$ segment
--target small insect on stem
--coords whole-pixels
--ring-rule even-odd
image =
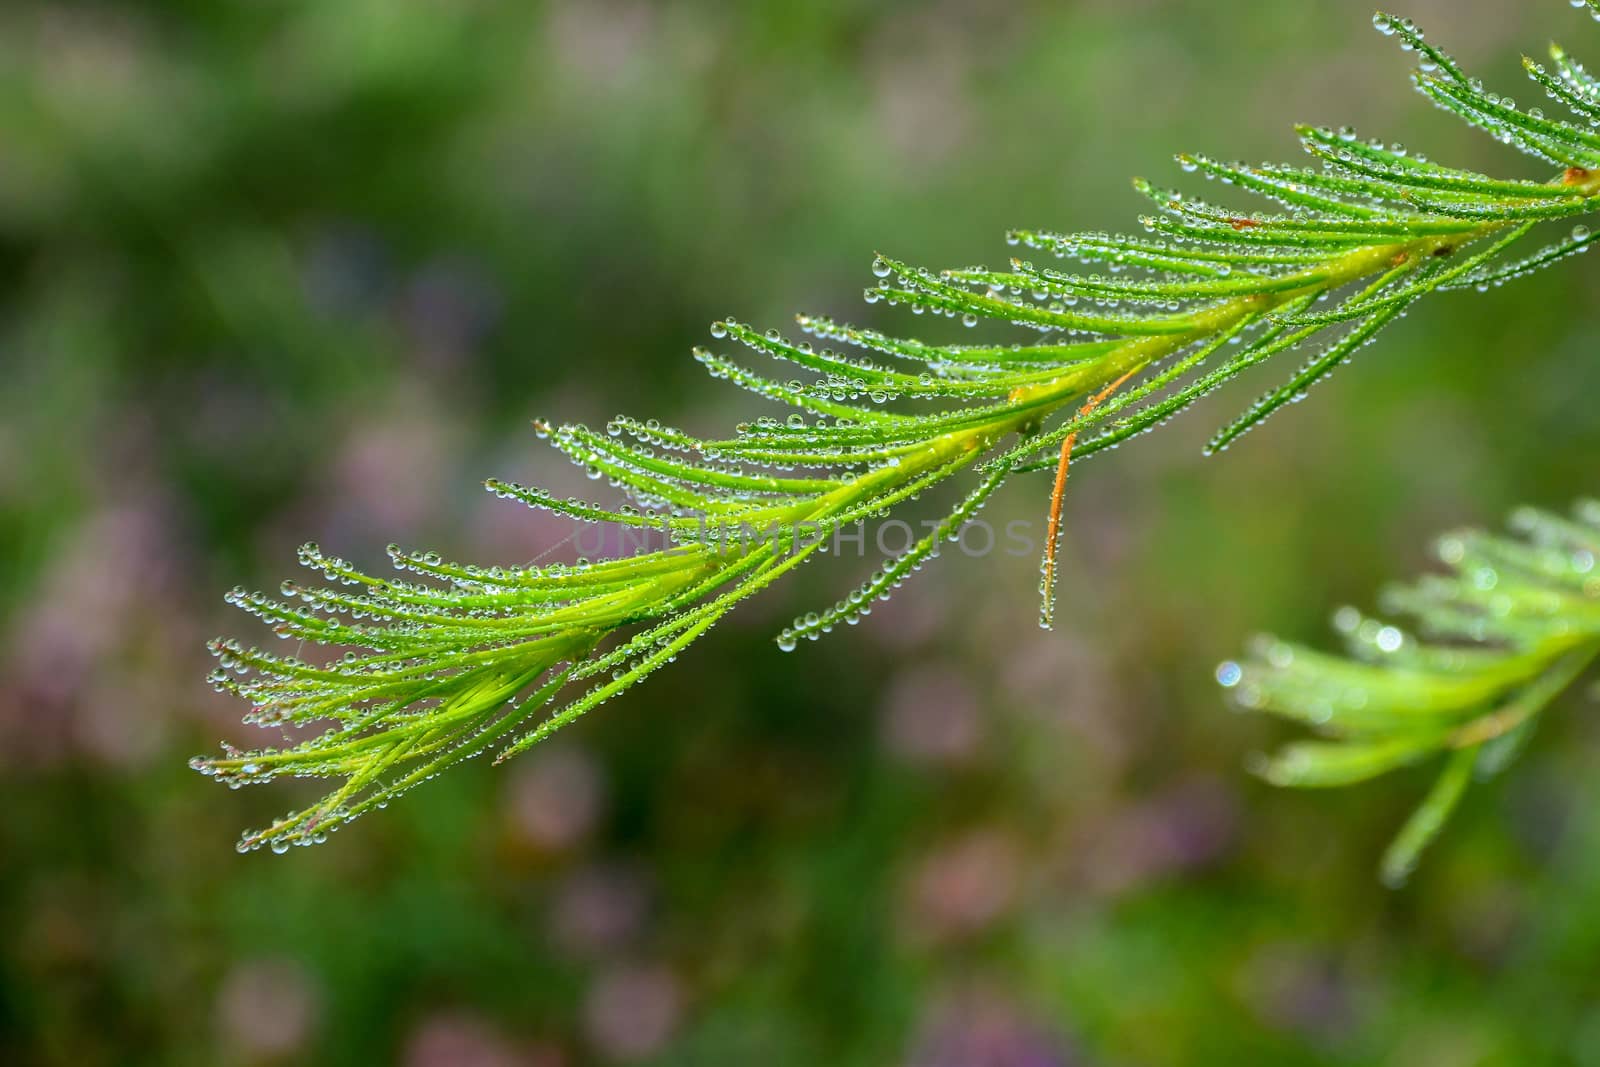
[[[1048,518],[1040,591],[1042,596],[1040,625],[1044,630],[1053,628],[1056,556],[1061,527],[1064,493],[1068,475],[1071,455],[1077,436],[1075,431],[1066,436],[1062,443],[1052,494]],[[1135,374],[1136,370],[1130,371],[1087,399],[1078,412],[1079,417],[1087,416]]]

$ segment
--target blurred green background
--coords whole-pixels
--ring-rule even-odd
[[[704,378],[686,352],[720,315],[778,327],[803,309],[913,330],[859,297],[873,250],[935,266],[1004,260],[1006,227],[1127,228],[1140,208],[1129,175],[1171,176],[1174,150],[1247,158],[1292,156],[1291,121],[1344,124],[1502,175],[1544,175],[1407,92],[1407,60],[1372,32],[1366,0],[706,3],[236,0],[88,3],[15,0],[0,13],[0,1061],[9,1064],[903,1064],[925,1067],[1216,1064],[1600,1064],[1600,741],[1591,709],[1570,696],[1513,775],[1474,793],[1409,890],[1380,889],[1375,859],[1427,779],[1403,775],[1349,793],[1274,793],[1242,769],[1281,729],[1225,710],[1210,675],[1257,627],[1320,642],[1330,611],[1420,567],[1436,530],[1599,491],[1600,276],[1586,260],[1504,291],[1437,298],[1301,405],[1212,461],[1200,443],[1286,367],[1217,396],[1161,433],[1076,471],[1067,506],[1063,627],[1037,631],[1034,559],[946,557],[857,630],[782,656],[770,638],[793,614],[833,600],[873,564],[835,560],[769,593],[648,684],[506,768],[464,767],[314,850],[236,856],[236,834],[309,797],[290,784],[230,793],[185,769],[187,756],[248,737],[236,706],[205,686],[207,636],[262,637],[220,602],[227,587],[277,588],[304,539],[370,565],[390,540],[490,563],[531,559],[566,531],[479,488],[486,475],[565,486],[576,473],[533,439],[530,416],[601,421],[618,410],[707,431],[762,412],[751,398]],[[1600,34],[1559,1],[1407,0],[1399,6],[1490,81],[1530,98],[1515,61],[1553,36],[1600,56]],[[1012,484],[988,517],[1038,519],[1049,479]]]

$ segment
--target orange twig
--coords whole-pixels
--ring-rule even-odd
[[[1059,463],[1056,472],[1048,518],[1045,551],[1043,562],[1041,626],[1047,629],[1053,625],[1054,588],[1057,546],[1060,534],[1064,494],[1071,458],[1077,435],[1075,431],[1066,436],[1062,443]],[[1078,411],[1079,417],[1086,416],[1108,398],[1137,371],[1129,371],[1086,401]]]

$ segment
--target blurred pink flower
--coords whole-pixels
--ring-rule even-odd
[[[914,764],[959,764],[969,761],[978,749],[982,735],[982,724],[977,697],[964,676],[949,667],[928,665],[900,672],[893,678],[883,702],[882,734],[885,745],[895,756]]]
[[[224,977],[217,996],[216,1013],[220,1042],[230,1058],[251,1062],[285,1060],[304,1048],[315,1029],[320,1007],[316,993],[304,969],[292,961],[277,959],[238,962]]]
[[[1046,1031],[1029,1021],[1016,1006],[992,993],[972,992],[941,998],[932,1007],[918,1029],[906,1061],[907,1067],[1064,1067],[1074,1061]]]
[[[515,767],[507,790],[506,809],[511,826],[520,839],[540,850],[554,852],[571,848],[592,831],[605,806],[605,782],[600,768],[588,754],[575,746],[568,744],[544,748],[526,757]]]
[[[185,625],[148,626],[150,615],[179,600],[174,553],[177,540],[160,492],[129,492],[141,502],[109,506],[83,520],[63,538],[32,599],[11,624],[0,669],[0,764],[41,767],[82,754],[109,765],[141,765],[159,750],[160,709],[170,702],[170,678],[191,675],[204,664],[198,643],[191,648],[181,643],[192,635]]]
[[[568,877],[558,886],[549,913],[552,938],[572,955],[584,957],[616,952],[635,941],[645,925],[650,907],[650,891],[643,878],[625,867],[606,865],[581,869]]]
[[[514,1041],[489,1022],[468,1014],[440,1013],[424,1019],[407,1039],[400,1060],[404,1067],[566,1067],[568,1061],[560,1050],[545,1044],[523,1044]]]
[[[583,1005],[584,1027],[591,1043],[608,1058],[628,1060],[639,1059],[659,1052],[677,1029],[681,1017],[683,996],[679,981],[669,970],[659,966],[628,966],[603,974],[589,990]]]
[[[1226,855],[1235,838],[1238,818],[1237,802],[1231,790],[1218,780],[1210,777],[1183,782],[1150,799],[1130,805],[1089,826],[1087,839],[1073,849],[1072,861],[1081,878],[1099,891],[1110,893],[1124,892],[1155,880],[1208,866]]]
[[[332,464],[328,493],[326,527],[355,543],[373,536],[393,537],[395,531],[416,530],[434,515],[442,500],[449,499],[444,487],[458,450],[458,433],[440,416],[438,405],[415,393],[403,392],[391,398],[385,409],[369,413],[351,426]]]
[[[1000,918],[1012,906],[1018,889],[1020,859],[1017,844],[1000,829],[980,829],[942,845],[920,862],[911,880],[912,918],[917,932],[936,937],[953,937],[976,933]]]

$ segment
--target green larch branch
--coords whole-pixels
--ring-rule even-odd
[[[1333,618],[1348,645],[1347,657],[1332,656],[1269,637],[1259,638],[1249,661],[1222,663],[1216,677],[1241,707],[1277,714],[1316,731],[1322,739],[1293,743],[1255,768],[1268,782],[1297,787],[1345,786],[1436,757],[1446,757],[1437,784],[1398,835],[1381,863],[1384,880],[1396,885],[1408,878],[1422,849],[1436,836],[1475,773],[1484,778],[1499,772],[1520,748],[1546,705],[1573,684],[1600,652],[1600,501],[1580,503],[1573,520],[1527,507],[1512,516],[1520,540],[1466,530],[1439,539],[1435,553],[1451,572],[1387,591],[1382,607],[1417,620],[1413,630],[1342,607]]]
[[[1300,395],[1431,292],[1500,284],[1584,251],[1593,238],[1582,228],[1515,262],[1505,254],[1541,224],[1592,214],[1600,204],[1600,139],[1589,130],[1600,87],[1558,49],[1553,72],[1529,71],[1582,125],[1551,120],[1484,92],[1406,21],[1379,15],[1377,26],[1419,57],[1418,88],[1434,102],[1563,172],[1549,183],[1501,180],[1432,163],[1346,131],[1299,129],[1314,167],[1255,166],[1180,155],[1181,168],[1278,202],[1281,212],[1226,209],[1141,181],[1135,187],[1155,204],[1142,237],[1015,231],[1011,243],[1100,271],[1083,274],[1014,258],[1005,269],[923,270],[879,256],[866,299],[1012,332],[978,346],[893,337],[814,315],[797,319],[805,341],[727,321],[712,326],[714,340],[788,366],[805,377],[768,377],[723,352],[694,351],[711,374],[793,409],[787,420],[759,419],[726,439],[701,439],[656,423],[617,418],[604,431],[536,422],[537,434],[627,498],[613,507],[498,480],[486,484],[497,495],[572,518],[667,536],[667,548],[577,565],[477,567],[390,547],[400,577],[373,576],[308,544],[300,561],[330,583],[317,589],[286,582],[280,597],[237,590],[229,598],[289,639],[330,653],[319,663],[217,640],[215,685],[250,702],[249,723],[285,731],[284,745],[194,759],[196,769],[234,785],[294,775],[343,780],[323,801],[242,837],[240,849],[312,842],[460,760],[491,749],[501,760],[524,750],[667,664],[741,602],[809,560],[834,531],[880,516],[926,490],[965,475],[976,483],[935,529],[834,604],[803,616],[777,638],[786,650],[864,615],[968,522],[1009,476],[1095,453],[1155,427],[1252,365],[1315,342],[1320,346],[1298,372],[1216,435],[1218,450]]]

